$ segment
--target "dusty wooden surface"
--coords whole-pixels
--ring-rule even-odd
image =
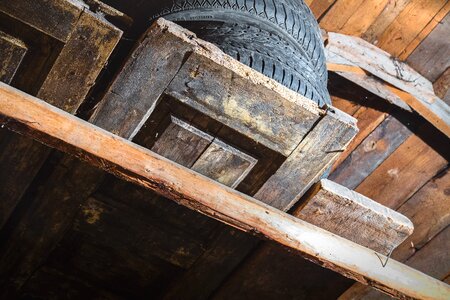
[[[12,83],[67,111],[74,113],[84,100],[121,36],[122,32],[99,15],[90,12],[87,6],[77,1],[55,0],[46,2],[36,1],[12,1],[0,3],[0,10],[11,17],[10,24],[1,24],[16,40],[22,40],[30,46],[22,61],[28,68],[21,68],[15,75]],[[3,225],[12,214],[14,215],[13,230],[6,230],[2,237],[6,242],[2,244],[1,265],[2,265],[1,278],[3,298],[9,291],[16,292],[48,255],[61,237],[79,205],[78,197],[87,197],[92,191],[92,185],[80,183],[86,179],[90,181],[97,177],[100,171],[68,158],[61,159],[60,164],[48,174],[50,183],[37,194],[30,196],[23,196],[48,156],[49,150],[33,140],[11,133],[6,133],[0,151],[0,163],[2,167],[0,171],[0,193],[3,197],[0,224]],[[36,34],[36,29],[49,35]],[[62,180],[68,180],[65,184],[61,185]],[[5,56],[7,52],[2,52],[0,56]],[[14,210],[20,204],[20,210]],[[31,247],[36,251],[27,251]]]
[[[11,25],[23,29],[17,33],[16,39],[28,38],[27,34],[32,33],[30,26],[48,33],[53,38],[65,41],[59,54],[56,49],[50,49],[45,58],[32,53],[42,51],[34,47],[26,54],[37,60],[54,61],[47,73],[44,69],[40,70],[37,66],[30,66],[31,70],[36,68],[38,74],[16,74],[21,78],[26,77],[30,84],[17,83],[22,89],[35,92],[41,98],[71,112],[75,112],[84,99],[121,36],[121,31],[88,10],[77,1],[54,0],[43,3],[39,2],[20,0],[22,1],[3,1],[0,6],[1,11],[22,21],[26,18],[23,23],[16,21]],[[4,223],[39,170],[48,154],[48,150],[33,141],[9,133],[5,138],[9,141],[0,149],[0,163],[3,167],[0,171],[0,195],[5,200],[3,204],[4,217],[0,221],[0,225]],[[38,39],[39,35],[34,35],[33,39]],[[48,46],[43,40],[45,50]],[[42,9],[36,9],[36,4]],[[2,56],[7,53],[2,52]]]
[[[326,116],[319,123],[308,135],[274,175],[269,179],[259,191],[255,194],[255,198],[283,210],[287,210],[292,207],[313,183],[314,184],[345,148],[357,132],[357,128],[350,123],[345,123],[339,120],[340,113],[334,114],[332,112]],[[296,182],[295,186],[291,182]],[[332,130],[333,134],[329,135]]]
[[[390,115],[358,145],[340,165],[330,176],[330,179],[339,183],[351,189],[355,188],[369,175],[407,139],[411,133],[402,123]]]
[[[329,32],[327,42],[327,51],[331,52],[326,56],[330,63],[344,65],[357,66],[356,71],[360,76],[358,67],[376,76],[388,83],[386,86],[388,90],[378,94],[386,98],[393,103],[398,103],[400,99],[420,114],[437,128],[450,137],[450,107],[438,97],[434,93],[432,83],[414,70],[406,64],[390,57],[389,53],[385,52],[362,39],[337,33]],[[352,75],[348,79],[356,79],[355,81],[365,85],[365,82],[360,80],[358,76]],[[377,92],[378,88],[372,84],[368,89]],[[345,77],[348,72],[343,72]],[[393,92],[394,97],[390,96]]]
[[[301,219],[326,230],[385,255],[388,255],[409,236],[412,234],[414,228],[413,224],[409,219],[397,212],[381,205],[374,201],[329,180],[323,179],[313,187],[301,201],[300,206],[294,210],[293,215]]]
[[[450,287],[445,284],[392,260],[384,266],[380,262],[379,257],[365,248],[331,234],[323,230],[218,184],[198,174],[194,173],[155,154],[72,116],[37,99],[2,84],[1,111],[3,122],[8,128],[34,136],[49,145],[58,147],[107,170],[115,175],[154,190],[184,205],[245,231],[255,231],[284,245],[299,251],[313,261],[324,263],[327,267],[392,294],[421,298],[431,297],[444,299],[450,295]],[[75,133],[72,128],[77,128]]]
[[[0,51],[2,54],[0,58],[1,59],[0,66],[1,64],[0,75],[0,81],[4,82],[9,84],[14,76],[24,56],[27,51],[26,45],[21,41],[0,31]]]

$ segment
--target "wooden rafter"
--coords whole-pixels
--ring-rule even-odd
[[[434,94],[432,83],[415,71],[405,63],[393,58],[386,52],[367,42],[360,38],[329,32],[327,38],[327,44],[326,48],[327,56],[327,65],[329,70],[335,72],[387,100],[393,104],[403,109],[410,110],[410,107],[422,116],[443,133],[450,137],[450,107],[437,96]]]
[[[299,251],[305,257],[328,268],[361,282],[372,286],[394,296],[406,296],[416,298],[447,299],[450,295],[450,287],[444,283],[368,249],[328,232],[215,182],[197,173],[180,166],[148,150],[75,117],[40,100],[17,90],[4,84],[0,84],[0,122],[6,127],[19,133],[28,135],[45,144],[76,156],[121,178],[153,190],[183,205],[230,225],[245,231],[258,233],[283,245]]]

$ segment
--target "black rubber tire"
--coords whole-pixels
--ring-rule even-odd
[[[154,9],[152,19],[163,17],[178,23],[196,33],[198,37],[211,42],[220,47],[223,51],[269,77],[274,79],[293,90],[313,100],[321,106],[331,102],[327,89],[327,73],[323,45],[318,24],[308,7],[300,0],[165,0],[158,3]]]

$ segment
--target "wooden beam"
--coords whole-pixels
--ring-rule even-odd
[[[222,185],[172,162],[150,151],[77,118],[42,101],[4,84],[0,84],[0,119],[4,126],[19,133],[28,135],[47,145],[72,154],[121,178],[153,190],[181,204],[247,232],[255,232],[297,251],[307,258],[313,261],[353,279],[372,286],[394,296],[406,296],[417,298],[445,299],[450,297],[450,286],[393,260],[385,264],[379,261],[387,258],[368,249],[326,231]]]
[[[332,181],[323,178],[321,181],[312,187],[302,200],[301,204],[292,214],[303,220],[382,254],[388,255],[408,237],[412,234],[414,227],[411,221],[407,218],[399,213],[384,206],[362,195]]]
[[[388,53],[365,41],[360,38],[330,32],[328,35],[328,43],[326,47],[327,57],[327,65],[330,71],[334,71],[350,80],[396,105],[404,109],[412,108],[437,128],[450,138],[450,107],[438,97],[434,93],[432,84],[426,79],[406,64],[391,57]],[[377,78],[369,77],[368,72]]]

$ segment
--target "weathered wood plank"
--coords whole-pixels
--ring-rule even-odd
[[[339,32],[355,36],[361,36],[370,26],[378,17],[390,2],[389,0],[365,0],[360,6],[356,8],[348,19],[339,31]]]
[[[450,105],[450,68],[448,68],[439,78],[433,85],[436,93],[439,97],[443,99],[443,101],[449,105]]]
[[[447,2],[446,0],[438,0],[434,1],[422,0],[411,0],[378,38],[377,46],[390,53],[397,58],[420,33]]]
[[[116,134],[134,137],[144,124],[155,107],[159,98],[184,62],[197,45],[190,39],[191,33],[179,27],[168,26],[168,22],[159,19],[143,36],[139,45],[134,51],[100,103],[97,110],[93,113],[92,119],[97,125]],[[109,123],[112,117],[125,126],[114,128],[114,124]],[[128,114],[123,114],[124,108],[131,108]],[[140,126],[134,126],[135,122],[140,122]],[[101,111],[108,113],[96,114]],[[130,126],[126,125],[129,121]]]
[[[46,299],[59,299],[63,298],[67,300],[73,300],[90,298],[94,299],[113,300],[120,300],[121,298],[103,289],[93,285],[85,280],[80,276],[75,276],[67,275],[67,270],[57,270],[47,267],[43,267],[36,271],[33,277],[29,282],[23,293],[31,297]]]
[[[225,185],[235,188],[249,173],[256,164],[258,160],[217,139],[215,139],[213,143],[206,149],[192,167],[192,169],[210,178],[212,178],[220,182]]]
[[[175,117],[171,116],[171,123],[164,131],[151,148],[151,150],[169,159],[187,167],[191,167],[212,142],[215,138],[207,134],[186,123]]]
[[[316,19],[320,19],[324,14],[336,1],[337,0],[314,0],[309,4],[308,4]]]
[[[386,118],[386,113],[373,108],[365,107],[361,107],[353,116],[358,120],[357,122],[359,131],[355,137],[341,154],[333,165],[332,171],[345,160],[348,156],[352,154],[353,152],[373,131]]]
[[[256,198],[275,207],[286,211],[295,204],[311,185],[316,182],[325,171],[334,161],[345,148],[355,135],[357,131],[354,119],[340,112],[336,109],[331,108],[321,120],[305,138],[277,171],[254,196]],[[296,183],[294,186],[292,182]]]
[[[333,107],[334,107],[352,116],[356,113],[361,106],[361,105],[356,102],[349,100],[344,97],[337,96],[335,95],[331,95],[332,103]]]
[[[315,184],[307,193],[301,201],[299,206],[294,210],[293,215],[303,220],[382,254],[388,255],[409,236],[412,234],[414,228],[412,222],[404,216],[366,197],[329,180],[322,179],[319,183]]]
[[[16,220],[20,220],[20,226],[15,226],[6,236],[7,243],[2,246],[2,254],[0,261],[2,268],[1,280],[3,297],[8,297],[8,293],[15,293],[58,242],[79,205],[81,199],[85,199],[97,185],[91,183],[101,179],[99,171],[92,167],[80,164],[71,158],[63,158],[58,167],[51,171],[49,183],[38,194],[26,199],[27,206],[18,213]],[[82,102],[121,36],[121,31],[96,15],[86,10],[78,16],[65,44],[37,94],[49,102],[73,113]],[[14,209],[48,155],[49,150],[38,143],[20,136],[11,135],[0,157],[2,183],[0,187],[5,215],[2,224]],[[61,178],[71,182],[64,186],[60,186]],[[34,5],[23,1],[16,1],[22,3],[17,5]],[[19,245],[30,245],[28,249]],[[35,251],[27,251],[31,247]]]
[[[444,17],[449,13],[450,9],[450,3],[447,1],[446,3],[438,12],[428,23],[420,32],[414,39],[402,52],[399,56],[399,60],[406,60],[410,55],[433,30],[437,25],[441,23]]]
[[[2,123],[10,129],[32,136],[49,145],[71,153],[94,164],[123,179],[142,185],[191,208],[245,231],[257,232],[281,244],[300,252],[310,260],[323,263],[326,267],[342,273],[346,276],[373,286],[393,295],[405,295],[418,298],[432,297],[437,298],[447,298],[450,294],[450,286],[392,260],[385,267],[381,264],[378,256],[368,249],[336,236],[244,195],[173,163],[152,152],[79,119],[40,100],[0,83],[0,112]]]
[[[339,31],[343,28],[345,24],[359,6],[364,5],[364,0],[339,0],[331,7],[323,17],[320,22],[321,27],[328,31]]]
[[[37,95],[50,103],[73,113],[84,100],[87,94],[121,36],[121,31],[92,13],[86,10],[79,17],[68,40],[39,90]],[[0,195],[4,202],[4,217],[8,216],[14,208],[39,170],[48,155],[48,150],[41,145],[23,137],[10,135],[5,143],[0,159],[0,176],[1,180]],[[3,226],[5,218],[0,222]],[[16,1],[22,3],[27,1]]]
[[[84,239],[88,239],[97,245],[129,253],[133,256],[149,259],[153,257],[157,257],[179,267],[186,269],[190,267],[204,250],[205,245],[193,235],[189,235],[187,231],[180,231],[169,226],[162,226],[156,221],[151,220],[131,209],[126,205],[104,199],[99,194],[88,198],[86,202],[82,204],[79,214],[74,222],[73,230],[82,234]]]
[[[448,227],[443,230],[433,239],[414,255],[404,263],[408,265],[436,278],[445,280],[449,270],[450,270],[450,251],[447,250],[450,248],[450,227]],[[387,300],[391,298],[375,290],[369,288],[360,284],[355,284],[348,290],[344,294],[339,297],[339,300],[361,299],[370,300]]]
[[[355,188],[368,176],[388,157],[412,134],[402,123],[390,115],[354,149],[339,166],[335,171],[330,174],[330,179],[351,189]]]
[[[214,292],[220,285],[235,269],[247,256],[256,246],[260,240],[245,233],[227,227],[222,230],[210,245],[206,251],[190,269],[172,284],[170,288],[164,293],[162,299],[175,299],[182,295],[185,300],[209,299]]]
[[[367,30],[362,36],[362,38],[376,45],[380,36],[382,35],[389,26],[395,19],[403,10],[411,0],[398,0],[396,1],[389,1],[382,12],[378,17],[370,26]]]
[[[437,24],[437,25],[431,33],[427,36],[407,59],[408,64],[432,82],[435,82],[446,69],[450,67],[450,41],[444,37],[450,32],[450,14]]]
[[[37,95],[39,98],[43,98],[48,102],[69,112],[74,113],[78,108],[93,85],[98,75],[105,65],[105,63],[114,49],[120,39],[122,32],[117,28],[103,19],[89,11],[84,11],[79,18],[67,42],[58,57]]]
[[[74,27],[83,11],[87,7],[83,2],[76,0],[57,0],[43,1],[24,0],[20,1],[0,1],[0,10],[13,17],[18,19],[27,24],[63,42],[67,41]]]
[[[393,254],[393,258],[403,262],[436,236],[443,229],[450,225],[450,170],[446,169],[443,173],[439,174],[425,185],[397,210],[402,214],[410,218],[413,223],[415,228],[413,233],[403,244],[399,246]]]
[[[434,176],[447,165],[447,161],[440,155],[416,135],[411,135],[369,176],[356,188],[356,191],[382,204],[391,208],[396,209],[401,205],[413,194],[430,179]]]
[[[328,43],[326,47],[328,51],[343,58],[352,64],[357,66],[395,86],[410,93],[415,96],[420,97],[419,93],[423,94],[422,98],[426,96],[432,96],[433,87],[430,81],[429,81],[406,64],[392,58],[390,54],[371,44],[358,37],[353,37],[333,32],[328,32]]]
[[[374,94],[403,109],[407,111],[412,111],[410,107],[406,104],[404,100],[387,87],[385,82],[369,74],[361,68],[351,65],[351,63],[342,58],[335,55],[334,56],[327,51],[326,52],[328,58],[327,69],[347,79],[364,88]],[[338,64],[331,62],[336,58],[344,64]]]
[[[203,55],[194,53],[187,60],[166,90],[167,94],[224,124],[270,148],[287,156],[291,153],[319,118],[319,110],[311,105],[309,110],[308,101],[301,101],[306,104],[307,108],[299,101],[293,101],[267,87],[264,81],[256,81],[250,74],[256,74],[232,61],[221,63],[211,55]],[[250,86],[249,82],[255,83]]]
[[[357,66],[386,81],[388,84],[386,88],[403,100],[408,105],[420,114],[437,128],[448,136],[450,136],[450,107],[435,95],[432,86],[430,82],[404,63],[390,58],[389,54],[366,42],[361,39],[334,33],[329,33],[327,49],[331,53],[327,56],[335,61],[336,56],[344,58],[340,63],[350,62],[353,66]],[[373,61],[377,62],[375,65]]]
[[[4,82],[8,84],[10,83],[13,77],[23,58],[27,51],[27,47],[23,42],[8,35],[0,31],[0,81]]]

